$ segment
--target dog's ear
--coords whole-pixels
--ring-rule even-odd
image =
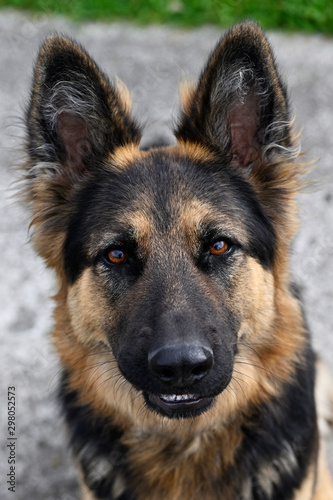
[[[230,157],[234,165],[244,168],[255,163],[263,154],[272,153],[278,148],[290,148],[291,142],[290,120],[286,92],[277,71],[270,47],[262,31],[256,24],[249,22],[235,26],[222,38],[211,55],[202,73],[196,86],[185,88],[181,96],[183,111],[176,133],[177,140],[204,144],[209,147]]]
[[[82,48],[71,40],[58,36],[47,38],[40,51],[36,66],[31,100],[27,115],[28,135],[28,150],[31,159],[36,162],[47,162],[51,171],[60,175],[77,178],[89,173],[89,169],[118,146],[130,143],[140,143],[140,130],[130,116],[131,103],[125,88],[112,85],[94,62]]]
[[[24,184],[22,195],[31,206],[35,248],[46,261],[49,266],[58,268],[61,273],[61,254],[66,232],[72,212],[73,198],[91,175],[118,146],[139,145],[141,134],[139,128],[131,117],[131,102],[125,86],[111,84],[84,50],[71,40],[58,36],[48,38],[40,50],[36,64],[31,99],[27,114],[27,142],[28,160],[25,167]]]

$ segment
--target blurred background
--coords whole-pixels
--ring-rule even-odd
[[[333,2],[325,0],[272,0],[268,3],[258,0],[121,0],[0,0],[0,6],[11,6],[16,8],[25,9],[31,12],[51,15],[64,14],[77,21],[94,20],[113,22],[122,20],[131,21],[140,25],[151,23],[163,24],[167,23],[174,26],[190,28],[210,24],[225,27],[248,18],[254,19],[267,29],[299,30],[310,33],[317,32],[330,34],[333,30]]]
[[[333,350],[333,139],[333,2],[325,0],[284,0],[265,2],[257,0],[144,0],[86,0],[0,0],[0,498],[26,500],[73,500],[79,498],[76,483],[76,475],[67,446],[67,438],[56,402],[56,396],[59,367],[49,334],[52,327],[52,296],[56,291],[54,278],[31,248],[28,229],[29,216],[16,200],[18,168],[24,161],[24,113],[28,101],[34,61],[41,42],[50,33],[58,32],[72,36],[82,43],[111,79],[117,76],[126,83],[133,97],[135,115],[146,124],[143,145],[154,140],[173,141],[171,128],[179,108],[178,85],[186,77],[196,77],[211,50],[225,29],[240,20],[253,19],[266,29],[281,71],[289,87],[292,105],[297,117],[296,127],[302,130],[302,150],[308,159],[316,161],[316,167],[311,176],[311,186],[299,198],[302,227],[293,245],[292,264],[293,278],[301,288],[308,322],[312,331],[315,348],[328,364],[332,366]],[[17,397],[16,429],[17,433],[16,494],[8,492],[6,481],[8,470],[6,443],[7,439],[7,389],[15,385]],[[333,447],[329,441],[329,449],[331,458]]]

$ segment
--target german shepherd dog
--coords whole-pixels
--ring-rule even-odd
[[[299,300],[290,282],[288,256],[297,225],[296,199],[304,166],[299,160],[299,147],[293,129],[286,89],[280,77],[269,45],[260,27],[250,22],[236,25],[218,42],[196,83],[181,86],[182,110],[175,129],[176,145],[140,150],[141,129],[131,115],[131,100],[124,84],[110,82],[87,53],[72,40],[58,36],[48,38],[39,52],[27,117],[27,158],[24,194],[31,208],[35,249],[59,277],[53,336],[63,367],[60,397],[82,483],[82,499],[126,500],[332,500],[333,492],[319,437],[314,393],[315,361]]]

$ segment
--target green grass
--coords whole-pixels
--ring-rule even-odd
[[[227,27],[236,22],[245,19],[253,19],[257,21],[266,29],[280,29],[309,32],[333,33],[333,0],[0,0],[0,7],[7,6],[15,7],[42,14],[64,14],[78,21],[88,19],[109,21],[122,20],[130,20],[141,24],[154,23],[166,23],[186,27],[198,26],[207,23]]]

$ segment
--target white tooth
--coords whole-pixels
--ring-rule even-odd
[[[160,397],[162,398],[160,399],[163,399],[167,401],[172,402],[174,401],[175,396],[173,395],[162,394]]]
[[[179,402],[181,401],[194,400],[198,397],[192,394],[174,394],[172,395],[162,394],[160,397],[166,401],[171,402]]]

